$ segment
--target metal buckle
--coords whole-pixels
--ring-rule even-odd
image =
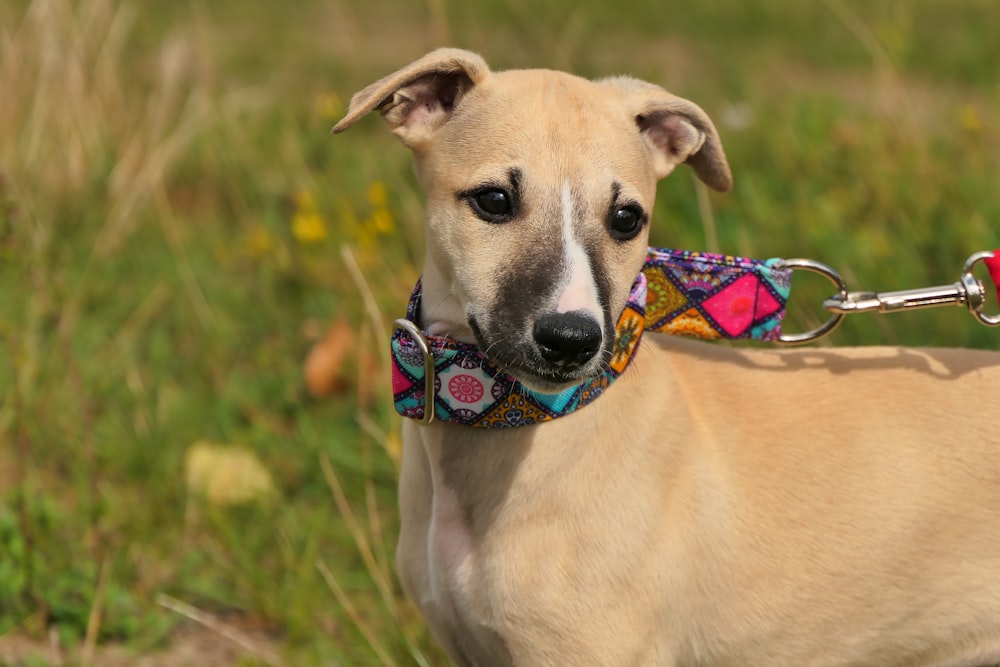
[[[817,261],[803,258],[783,259],[773,265],[779,269],[800,269],[819,274],[830,280],[838,288],[838,296],[845,301],[849,295],[845,282],[839,273],[830,267]],[[808,343],[819,339],[833,332],[841,323],[846,313],[842,312],[834,312],[828,320],[818,327],[806,332],[795,334],[783,334],[778,338],[777,342],[791,345]]]
[[[824,301],[824,307],[834,313],[847,314],[862,312],[872,312],[887,313],[955,305],[963,305],[982,323],[988,326],[1000,326],[1000,315],[992,316],[983,313],[986,295],[983,285],[973,274],[973,269],[978,262],[994,256],[992,252],[978,252],[966,260],[960,280],[952,284],[923,288],[885,292],[850,292],[831,297]]]
[[[400,318],[394,321],[394,330],[401,330],[409,334],[421,351],[423,358],[425,376],[424,387],[424,416],[417,422],[422,425],[427,425],[433,422],[435,418],[435,403],[436,399],[435,382],[435,362],[430,346],[423,332],[410,320]]]

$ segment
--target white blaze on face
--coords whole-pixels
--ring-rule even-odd
[[[573,205],[569,181],[564,181],[561,191],[562,207],[562,231],[564,254],[564,275],[562,285],[563,289],[559,297],[556,309],[558,313],[566,313],[574,311],[587,311],[593,315],[603,330],[603,311],[600,305],[598,293],[589,259],[584,248],[576,238],[573,228]]]

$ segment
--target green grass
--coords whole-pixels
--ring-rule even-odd
[[[718,120],[736,180],[735,190],[700,207],[695,181],[685,169],[663,183],[655,214],[654,243],[758,256],[808,256],[840,268],[854,289],[895,289],[953,282],[970,253],[1000,245],[1000,84],[993,66],[1000,58],[1000,17],[990,1],[823,2],[715,0],[671,5],[641,0],[624,10],[603,2],[298,2],[128,3],[109,0],[0,0],[0,643],[16,634],[46,645],[52,636],[82,664],[100,644],[122,644],[140,654],[169,646],[185,616],[168,606],[175,599],[208,613],[230,628],[252,628],[270,638],[259,664],[441,664],[440,656],[391,578],[398,420],[389,410],[383,322],[401,312],[421,254],[421,200],[405,152],[374,117],[336,139],[328,132],[352,92],[441,43],[477,49],[496,67],[555,66],[594,76],[625,72],[648,78],[700,103]],[[890,344],[998,347],[997,334],[957,309],[895,316],[852,318],[827,344]],[[188,492],[185,455],[199,440],[243,447],[265,464],[277,492],[256,502],[233,506],[205,502]],[[317,336],[338,316],[374,347],[347,357],[345,390],[329,399],[312,399],[304,389],[302,361]],[[789,327],[815,325],[826,286],[805,277],[796,286]]]

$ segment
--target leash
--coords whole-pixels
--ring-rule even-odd
[[[846,315],[863,312],[895,312],[951,305],[965,305],[982,324],[1000,327],[1000,315],[985,315],[985,287],[972,273],[978,262],[984,262],[1000,299],[1000,250],[975,253],[967,259],[959,280],[951,285],[890,292],[850,292],[840,274],[825,264],[804,258],[758,260],[740,257],[651,247],[644,265],[631,290],[627,303],[618,321],[611,359],[602,373],[560,393],[535,392],[493,364],[476,346],[425,333],[418,327],[423,286],[418,280],[407,307],[407,318],[396,320],[391,345],[393,394],[397,413],[427,424],[436,420],[477,427],[500,428],[537,424],[569,414],[595,400],[629,366],[644,331],[709,339],[756,340],[795,345],[815,341],[833,332]],[[837,293],[822,303],[832,316],[817,328],[803,333],[783,334],[782,323],[795,269],[822,274],[837,287]]]

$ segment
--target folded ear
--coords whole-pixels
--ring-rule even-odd
[[[407,66],[361,90],[352,97],[347,114],[332,130],[336,133],[344,131],[367,113],[377,108],[393,130],[409,148],[417,148],[426,143],[440,126],[450,117],[463,95],[489,75],[489,67],[479,55],[465,50],[443,48],[433,51]]]
[[[634,117],[639,131],[652,150],[655,170],[659,178],[667,176],[678,164],[685,163],[690,165],[701,180],[717,191],[728,191],[732,186],[732,176],[717,131],[706,113],[694,103],[671,94],[656,85],[628,77],[615,77],[598,82],[615,88]]]

